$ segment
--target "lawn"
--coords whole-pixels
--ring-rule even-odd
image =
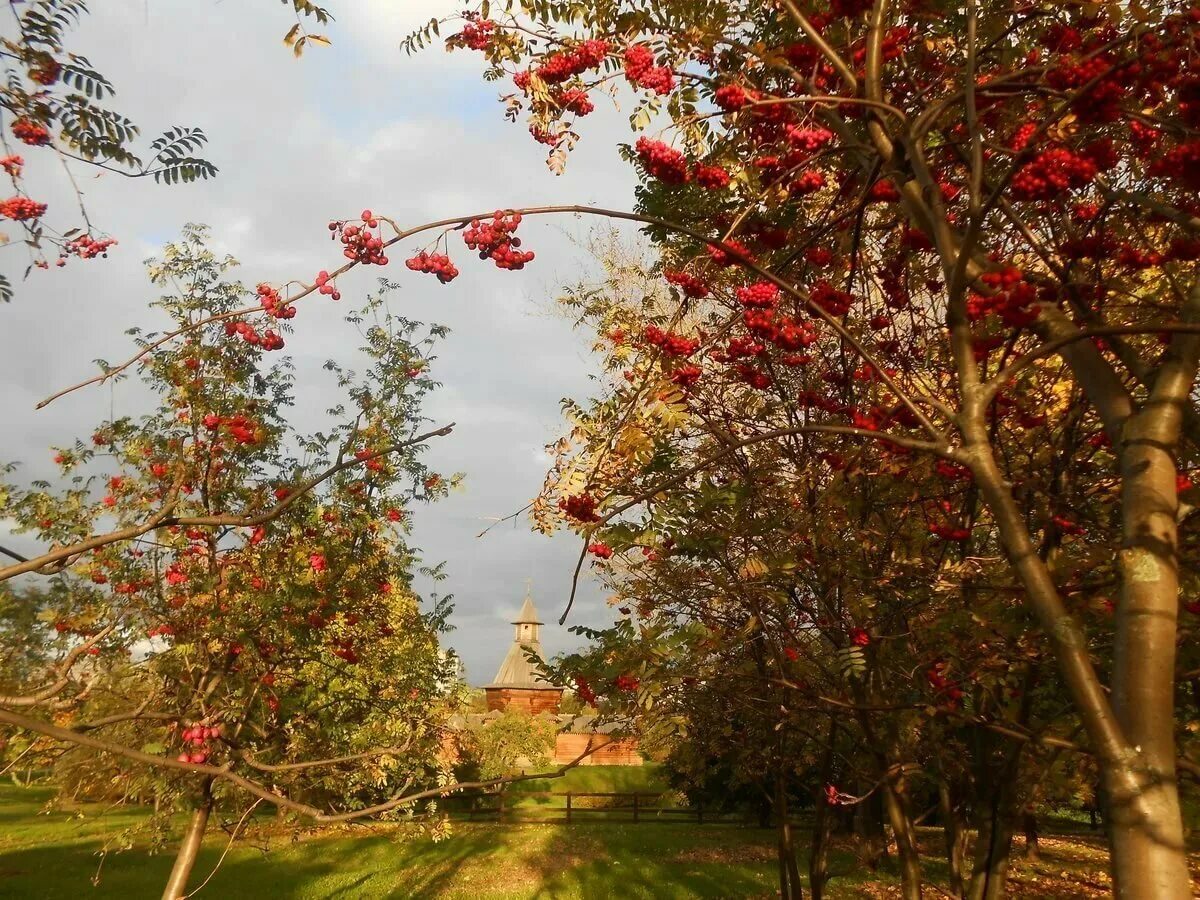
[[[774,833],[732,825],[650,824],[506,825],[455,824],[453,837],[439,843],[392,826],[362,826],[311,834],[296,842],[281,835],[262,847],[236,846],[199,896],[297,898],[470,898],[474,900],[576,898],[767,898],[775,895]],[[94,806],[38,815],[50,792],[45,787],[23,788],[0,786],[0,897],[45,900],[158,897],[171,864],[170,854],[150,855],[143,843],[123,852],[100,855],[106,839],[137,823],[143,812],[125,809],[106,812]],[[1103,849],[1097,837],[1044,838],[1042,863],[1016,865],[1012,895],[1027,897],[1095,897],[1107,892]],[[861,870],[847,847],[833,853],[830,895],[835,898],[895,896],[896,879],[889,872],[872,876]],[[211,836],[196,867],[196,884],[212,870],[227,841],[220,831]],[[571,790],[597,786],[598,772],[571,786]],[[931,861],[929,875],[935,879],[942,873]],[[931,854],[939,835],[928,833]]]

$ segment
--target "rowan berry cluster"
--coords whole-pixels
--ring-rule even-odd
[[[284,345],[282,337],[268,328],[261,336],[248,322],[240,321],[227,321],[224,327],[227,336],[239,335],[247,343],[266,351],[282,349]]]
[[[556,96],[555,100],[561,108],[582,117],[591,113],[595,108],[587,92],[580,88],[570,88]]]
[[[714,100],[717,106],[728,112],[736,111],[744,107],[751,101],[752,97],[742,86],[735,84],[729,84],[718,88],[714,95]]]
[[[1194,190],[1200,190],[1200,139],[1190,142],[1182,143],[1170,150],[1149,166],[1149,174],[1180,181],[1186,186]]]
[[[520,251],[521,240],[514,235],[522,220],[522,215],[518,211],[507,214],[499,210],[494,213],[491,222],[473,220],[463,236],[467,248],[478,252],[480,259],[492,259],[498,268],[510,270],[520,270],[536,256],[532,251]]]
[[[832,316],[842,316],[849,312],[854,299],[853,295],[847,292],[836,289],[827,281],[822,280],[816,283],[810,291],[810,295],[812,302],[823,309]]]
[[[652,324],[644,328],[643,337],[646,343],[659,348],[669,357],[686,357],[691,355],[699,349],[700,343],[699,339],[691,339],[675,333],[663,330]]]
[[[94,238],[88,234],[84,234],[66,242],[63,247],[63,256],[74,255],[81,259],[92,259],[99,255],[107,259],[107,252],[110,247],[118,243],[115,238]]]
[[[713,262],[719,266],[726,267],[737,265],[739,260],[725,250],[720,247],[708,245],[706,249]],[[753,259],[753,255],[746,245],[735,239],[725,239],[722,243],[748,259]]]
[[[259,283],[256,288],[256,294],[264,311],[273,317],[280,319],[290,319],[296,315],[296,308],[291,305],[286,305],[278,291],[266,283]]]
[[[970,529],[963,527],[937,523],[930,523],[928,527],[931,534],[944,540],[958,542],[964,542],[970,539],[971,533]]]
[[[834,136],[832,132],[823,128],[802,128],[794,126],[788,126],[786,130],[786,136],[789,143],[798,150],[811,154],[816,152],[832,142]]]
[[[568,495],[560,498],[558,506],[567,516],[579,522],[585,523],[597,521],[599,517],[596,512],[597,502],[591,495],[585,493],[577,495]]]
[[[365,265],[387,265],[389,259],[384,253],[384,241],[369,230],[378,227],[378,221],[369,210],[364,210],[361,215],[362,225],[336,221],[330,222],[328,226],[332,238],[340,237],[344,247],[344,254],[347,258]]]
[[[1099,171],[1096,161],[1063,147],[1054,147],[1042,152],[1020,169],[1013,178],[1011,188],[1013,196],[1020,200],[1048,200],[1056,198],[1071,189],[1085,187],[1092,183]]]
[[[220,727],[197,724],[184,730],[180,736],[185,747],[190,744],[194,749],[190,752],[180,753],[176,760],[183,763],[201,764],[205,763],[211,751],[210,742],[219,739],[221,735]]]
[[[546,58],[536,72],[540,79],[549,84],[561,83],[589,69],[595,68],[600,65],[608,54],[610,48],[608,42],[603,40],[586,40],[577,47],[555,53]]]
[[[474,50],[486,50],[491,42],[496,22],[487,19],[477,22],[468,22],[463,29],[455,38],[459,44]]]
[[[709,190],[720,190],[728,186],[731,180],[730,173],[720,166],[712,165],[697,164],[694,168],[693,175],[697,184]]]
[[[697,299],[703,299],[709,295],[710,289],[704,281],[694,276],[682,271],[665,270],[663,274],[666,281],[679,287],[686,296]]]
[[[610,559],[613,555],[613,550],[606,544],[602,542],[592,542],[587,548],[590,553],[601,559]]]
[[[624,51],[623,61],[626,78],[636,86],[652,91],[661,96],[669,93],[675,88],[675,77],[669,66],[656,66],[653,52],[643,45],[632,45]]]
[[[779,297],[779,288],[771,282],[758,282],[751,285],[738,288],[735,293],[738,300],[743,306],[754,309],[770,309],[778,303]]]
[[[0,202],[0,218],[5,218],[17,221],[25,221],[39,218],[46,212],[47,204],[36,202],[26,197],[16,196]]]
[[[590,704],[595,704],[598,698],[587,680],[578,676],[575,680],[575,690],[578,697],[584,702]]]
[[[998,271],[984,273],[979,279],[983,284],[993,289],[992,295],[971,294],[967,302],[967,316],[973,320],[977,320],[991,313],[998,315],[1004,323],[1012,327],[1024,327],[1035,321],[1040,313],[1035,305],[1039,299],[1038,288],[1023,279],[1023,274],[1018,268],[1010,266]]]
[[[50,134],[46,127],[40,123],[26,117],[15,119],[11,127],[15,137],[30,146],[46,146],[50,141]]]
[[[825,176],[821,171],[809,169],[802,172],[788,184],[788,189],[790,193],[801,196],[814,193],[824,187],[826,180]]]
[[[314,280],[314,284],[317,286],[319,294],[330,296],[335,302],[341,299],[340,293],[336,288],[336,284],[331,280],[331,276],[326,270],[320,270]],[[282,316],[289,318],[292,316]],[[294,315],[294,309],[291,314]]]
[[[626,693],[633,693],[637,691],[640,685],[640,680],[636,677],[631,675],[624,674],[617,676],[614,683],[617,690]]]
[[[148,629],[147,636],[151,638],[172,636],[175,633],[173,627],[169,624],[164,623]]]
[[[0,167],[10,176],[15,178],[20,176],[24,161],[22,157],[18,155],[9,155],[0,158]]]
[[[45,86],[50,86],[58,82],[62,69],[62,64],[50,57],[46,56],[29,68],[29,78],[36,83]]]
[[[769,374],[746,364],[740,364],[735,367],[735,372],[739,380],[745,383],[752,388],[758,390],[766,390],[772,386],[773,380]]]
[[[669,184],[683,184],[689,180],[689,171],[685,154],[660,141],[650,139],[643,136],[636,141],[635,150],[643,166],[648,174]]]
[[[419,272],[434,274],[442,284],[448,283],[458,276],[459,272],[447,255],[422,251],[417,255],[406,260],[405,264],[408,269]]]
[[[700,379],[702,375],[702,370],[699,366],[692,364],[687,364],[680,367],[673,372],[671,376],[671,381],[675,384],[685,389],[693,387]]]

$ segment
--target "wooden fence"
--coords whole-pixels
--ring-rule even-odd
[[[480,793],[453,796],[444,801],[444,808],[453,816],[469,821],[540,824],[569,824],[592,821],[642,823],[653,822],[694,822],[700,824],[741,819],[741,813],[706,811],[703,806],[678,806],[664,805],[666,794],[642,792],[617,792],[533,791],[517,792]]]

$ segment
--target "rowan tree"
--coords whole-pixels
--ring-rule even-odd
[[[444,720],[459,700],[454,658],[438,648],[450,606],[423,608],[412,583],[421,563],[407,536],[413,507],[443,497],[451,482],[422,463],[421,404],[435,384],[428,371],[443,331],[391,316],[381,294],[351,317],[364,330],[367,370],[361,374],[330,364],[346,400],[329,411],[329,428],[306,436],[286,421],[297,391],[289,360],[270,361],[284,339],[275,331],[212,325],[190,333],[186,342],[148,357],[142,376],[161,404],[143,418],[101,421],[89,438],[56,450],[59,481],[0,489],[0,511],[47,544],[70,545],[101,527],[140,533],[61,558],[36,606],[44,634],[56,636],[48,666],[6,665],[5,678],[19,683],[0,702],[0,721],[46,738],[55,748],[59,786],[70,792],[154,801],[164,831],[174,809],[194,810],[165,896],[182,896],[210,814],[270,800],[293,812],[353,817],[374,806],[382,813],[409,805],[390,801],[447,778],[440,757]],[[207,250],[203,229],[192,227],[148,267],[159,288],[185,287],[155,302],[176,326],[232,308],[247,291],[224,276],[234,263]]]

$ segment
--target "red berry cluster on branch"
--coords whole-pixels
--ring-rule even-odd
[[[74,255],[81,259],[92,259],[98,256],[107,258],[107,249],[119,242],[114,238],[107,237],[97,239],[88,234],[84,234],[67,241],[63,247],[63,256]]]
[[[788,142],[798,150],[811,154],[815,153],[831,143],[834,137],[832,132],[823,128],[802,128],[795,126],[788,126],[786,133]]]
[[[38,54],[37,58],[31,63],[28,72],[30,80],[38,84],[48,87],[55,84],[59,80],[62,70],[62,64],[48,54]]]
[[[1064,147],[1055,147],[1042,152],[1019,169],[1013,178],[1011,188],[1013,196],[1020,200],[1048,200],[1056,198],[1071,189],[1086,187],[1094,180],[1099,171],[1097,163],[1088,157],[1074,152]]]
[[[46,146],[50,141],[50,133],[44,125],[32,119],[26,117],[22,117],[15,120],[11,127],[15,137],[30,146]]]
[[[335,302],[341,299],[340,293],[336,288],[336,284],[331,280],[332,276],[325,270],[320,270],[316,276],[314,282],[320,294],[330,296]],[[282,316],[289,318],[292,316]]]
[[[699,366],[692,364],[686,364],[675,370],[671,375],[671,381],[686,390],[694,386],[700,379],[702,375],[702,370]]]
[[[39,218],[46,212],[47,204],[36,202],[26,197],[16,196],[0,202],[0,218],[5,218],[17,221],[25,221]]]
[[[561,83],[589,69],[598,67],[608,54],[610,48],[608,42],[603,40],[586,40],[577,47],[555,53],[547,57],[536,71],[541,80],[549,84]]]
[[[25,160],[19,155],[8,155],[0,158],[0,166],[6,174],[14,178],[19,177]]]
[[[820,307],[833,316],[842,316],[849,312],[854,299],[853,295],[847,292],[836,289],[827,281],[822,280],[816,283],[810,291],[810,296],[814,304]]]
[[[284,342],[281,336],[268,328],[261,336],[248,322],[237,320],[239,321],[227,321],[224,326],[226,335],[231,337],[238,334],[248,344],[259,347],[266,351],[278,350],[283,348]]]
[[[653,52],[645,45],[634,45],[627,48],[623,57],[624,70],[627,79],[636,86],[652,91],[661,96],[669,93],[675,88],[675,77],[669,66],[656,66]]]
[[[296,307],[289,305],[285,305],[282,297],[274,288],[264,282],[257,285],[256,292],[262,307],[267,313],[273,317],[281,319],[290,319],[296,315]]]
[[[1152,163],[1148,170],[1151,175],[1176,180],[1193,190],[1200,190],[1200,139],[1180,144],[1170,150],[1159,159]]]
[[[613,555],[613,549],[603,542],[594,542],[588,545],[588,552],[601,559],[610,559]]]
[[[492,39],[496,23],[487,19],[477,22],[468,22],[461,32],[449,39],[470,49],[482,51],[488,49]]]
[[[597,502],[590,494],[568,495],[560,498],[558,506],[567,516],[581,523],[587,523],[597,521],[599,517],[596,512]]]
[[[582,117],[591,113],[595,108],[587,92],[580,88],[570,88],[555,96],[555,100],[561,108]]]
[[[653,325],[649,325],[644,329],[643,337],[647,344],[660,348],[666,356],[677,357],[686,357],[691,355],[699,349],[700,339],[691,339],[675,333],[661,329]]]
[[[199,764],[205,763],[211,753],[210,742],[217,740],[221,737],[220,727],[196,724],[181,732],[180,737],[185,746],[191,745],[193,749],[190,753],[186,752],[180,753],[176,760],[180,762]]]
[[[422,251],[417,255],[406,260],[405,264],[408,269],[419,272],[434,274],[442,284],[448,283],[458,276],[459,272],[447,255]]]
[[[660,141],[650,139],[643,136],[636,141],[635,150],[643,166],[648,174],[669,184],[682,184],[687,182],[690,176],[685,155],[681,152]]]
[[[682,271],[665,270],[663,274],[666,281],[679,287],[686,296],[697,299],[702,299],[708,296],[710,292],[708,285],[701,279]]]
[[[730,173],[720,166],[713,165],[697,164],[693,172],[696,183],[709,190],[720,190],[728,186],[731,180]]]
[[[706,249],[715,264],[724,267],[729,267],[739,264],[739,260],[722,248],[709,244]],[[754,258],[750,250],[741,242],[735,239],[726,239],[721,242],[749,260]]]
[[[743,306],[750,308],[765,309],[773,308],[779,301],[779,288],[771,282],[759,282],[752,285],[738,288],[735,293],[738,300]]]
[[[494,213],[491,222],[484,222],[478,219],[472,221],[469,228],[464,232],[463,239],[468,248],[478,252],[480,259],[492,259],[498,268],[509,270],[519,270],[536,257],[532,251],[520,251],[521,239],[514,236],[522,220],[522,216],[520,212],[505,213],[499,210]]]
[[[728,112],[740,110],[750,102],[753,97],[741,85],[730,84],[720,87],[715,91],[714,100],[717,106]]]
[[[361,215],[362,225],[345,223],[340,221],[330,222],[328,227],[334,238],[340,234],[345,257],[365,265],[387,265],[389,259],[384,253],[384,241],[369,230],[378,227],[378,221],[369,210],[364,210]]]

